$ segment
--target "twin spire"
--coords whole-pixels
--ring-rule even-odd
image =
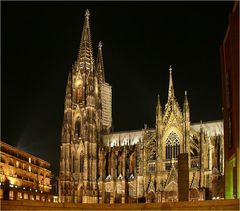
[[[85,20],[84,22],[82,34],[80,46],[78,57],[78,61],[80,64],[81,67],[86,66],[92,70],[93,70],[93,62],[94,62],[92,50],[91,36],[90,29],[89,17],[90,15],[88,8],[85,13]],[[90,67],[89,65],[90,63]]]
[[[94,63],[94,62],[91,39],[90,26],[89,19],[90,13],[88,9],[87,9],[85,13],[85,19],[83,29],[80,46],[77,62],[80,64],[80,68],[87,69],[93,71]],[[96,71],[101,83],[101,82],[105,82],[104,67],[103,63],[102,44],[100,40],[98,47],[98,51],[96,67]],[[174,98],[174,91],[172,75],[172,67],[170,64],[169,69],[169,83],[168,98],[168,102],[173,96]],[[161,112],[161,108],[159,95],[158,94],[157,111],[160,115]],[[185,90],[185,96],[184,105],[188,107],[187,93]]]
[[[97,72],[100,83],[104,83],[105,81],[104,66],[103,60],[102,47],[102,43],[100,40],[98,47],[97,62],[96,64]]]
[[[88,9],[87,9],[85,13],[85,17],[82,34],[80,45],[79,53],[78,55],[77,62],[80,66],[80,69],[91,71],[93,72],[94,66],[94,60],[92,46],[91,38],[90,25],[89,19],[90,13]],[[97,75],[98,75],[101,82],[105,82],[104,70],[103,61],[102,48],[102,44],[100,40],[98,47],[98,51],[96,67],[97,69],[96,68]]]

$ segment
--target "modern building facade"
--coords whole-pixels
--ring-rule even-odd
[[[0,195],[1,199],[18,200],[25,199],[29,200],[50,201],[54,201],[54,199],[50,192],[52,187],[50,182],[52,174],[50,170],[50,164],[47,162],[37,157],[25,152],[10,145],[2,141],[1,142],[1,149],[0,153],[1,157],[0,164],[0,180],[1,184]]]
[[[222,74],[222,95],[223,103],[224,125],[224,130],[225,138],[224,136],[225,146],[225,198],[240,198],[240,164],[239,131],[239,1],[235,1],[232,12],[229,16],[229,23],[223,43],[221,47]]]
[[[158,95],[156,106],[156,121],[155,128],[146,127],[141,130],[120,132],[110,132],[112,119],[111,108],[111,86],[105,82],[102,49],[102,43],[98,47],[97,63],[94,62],[90,33],[89,12],[87,9],[85,17],[79,53],[78,57],[68,78],[66,93],[62,131],[59,182],[59,197],[62,202],[91,203],[119,203],[152,202],[178,201],[178,154],[187,152],[189,161],[189,175],[185,176],[189,178],[189,200],[202,200],[206,198],[222,198],[224,192],[221,188],[223,183],[224,162],[223,131],[223,122],[219,121],[191,124],[190,117],[190,106],[188,101],[187,92],[185,92],[185,99],[182,109],[178,103],[174,91],[172,67],[169,68],[169,86],[167,103],[163,109]]]

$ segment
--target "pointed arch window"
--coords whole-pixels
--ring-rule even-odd
[[[166,160],[177,159],[178,156],[180,152],[180,147],[179,138],[176,133],[172,132],[171,132],[168,137],[166,143]]]
[[[80,103],[82,100],[82,94],[83,96],[82,92],[83,92],[82,88],[83,82],[82,80],[78,75],[75,82],[75,95],[76,103]]]
[[[155,139],[151,140],[151,142],[149,144],[150,151],[149,152],[149,160],[152,160],[150,161],[155,160],[156,160],[156,146],[157,144]]]
[[[83,152],[81,152],[80,157],[80,173],[83,173],[84,171],[84,156]]]
[[[75,124],[75,138],[77,141],[79,137],[80,139],[81,131],[81,124],[79,116]]]

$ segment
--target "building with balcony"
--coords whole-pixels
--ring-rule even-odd
[[[0,142],[1,146],[0,157],[1,155],[0,164],[0,183],[1,181],[0,197],[1,199],[18,200],[24,199],[28,200],[51,201],[56,200],[51,193],[51,180],[52,174],[50,168],[50,163],[10,145],[2,141]]]

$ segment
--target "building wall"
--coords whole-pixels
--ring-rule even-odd
[[[222,75],[222,86],[223,106],[224,120],[225,160],[225,198],[240,198],[240,165],[239,158],[240,160],[239,137],[239,1],[235,1],[233,9],[229,17],[229,22],[225,37],[221,49]]]
[[[102,108],[102,120],[103,128],[106,132],[110,132],[110,130],[112,126],[112,87],[106,82],[102,84],[101,88],[101,92]]]
[[[35,200],[51,200],[54,198],[51,196],[47,197],[50,193],[52,187],[50,182],[52,174],[50,170],[50,164],[43,160],[25,152],[7,144],[1,141],[1,152],[0,171],[1,193],[0,198],[3,199],[4,197],[4,190],[8,189],[9,193],[9,199],[12,200],[26,199]]]
[[[177,156],[170,160],[166,158],[166,140],[169,137],[164,135],[160,142],[165,143],[159,151],[156,145],[156,133],[155,129],[146,129],[135,131],[129,131],[109,134],[103,136],[104,146],[100,155],[99,165],[104,171],[101,170],[99,184],[101,198],[108,197],[111,199],[103,199],[102,202],[111,202],[113,203],[118,201],[117,196],[114,191],[121,193],[122,198],[121,202],[135,202],[143,198],[150,200],[148,195],[152,192],[153,202],[170,201],[178,201],[178,185],[177,180],[178,176],[178,165]],[[190,132],[190,156],[189,189],[198,190],[194,195],[194,191],[190,192],[190,200],[201,200],[205,199],[205,192],[200,189],[210,189],[210,194],[209,199],[223,198],[223,180],[224,160],[223,156],[224,152],[223,141],[223,124],[221,120],[214,122],[208,122],[200,124],[192,124]],[[167,193],[173,191],[177,192],[172,196]],[[184,146],[181,143],[180,149]],[[203,143],[201,144],[201,138]]]
[[[1,201],[1,208],[4,210],[36,210],[36,208],[39,210],[74,210],[72,209],[79,210],[93,210],[91,211],[98,210],[134,210],[138,211],[145,210],[200,210],[239,210],[239,200],[235,199],[230,200],[226,200],[214,201],[211,200],[203,201],[169,203],[164,203],[132,204],[84,204],[62,203],[48,203],[33,201],[5,201]]]

